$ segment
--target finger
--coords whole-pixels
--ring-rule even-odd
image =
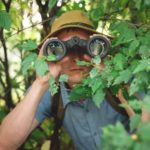
[[[62,69],[60,65],[59,65],[55,62],[49,62],[48,64],[51,76],[52,75],[56,80],[58,78],[62,71]]]
[[[83,58],[85,61],[89,61],[90,62],[92,58],[88,55],[86,53],[85,55],[84,53]]]

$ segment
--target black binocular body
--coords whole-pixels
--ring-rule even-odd
[[[78,50],[82,51],[82,52],[87,54],[91,57],[94,57],[99,55],[101,59],[105,57],[108,53],[110,49],[110,41],[107,37],[103,36],[102,36],[97,35],[92,37],[87,40],[81,39],[79,37],[75,36],[68,40],[67,41],[63,41],[56,38],[57,39],[51,39],[47,40],[45,44],[44,45],[43,50],[43,54],[46,56],[51,55],[55,55],[56,59],[55,61],[58,61],[62,59],[66,55],[69,50],[73,51],[74,50]]]

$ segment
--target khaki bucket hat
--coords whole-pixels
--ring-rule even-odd
[[[79,10],[71,10],[73,11],[69,11],[65,13],[56,19],[55,20],[52,25],[51,27],[51,31],[50,32],[44,39],[41,43],[42,43],[48,38],[53,36],[57,36],[55,35],[60,31],[64,29],[71,28],[78,28],[83,29],[94,34],[94,33],[97,34],[101,34],[95,30],[93,25],[91,21],[90,21],[88,17],[83,11]]]

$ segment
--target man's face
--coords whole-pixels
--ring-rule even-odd
[[[84,53],[80,50],[76,49],[78,50],[69,50],[69,51],[63,59],[57,62],[57,65],[60,65],[61,67],[62,72],[60,73],[68,75],[69,79],[68,80],[68,84],[72,87],[74,84],[79,83],[80,83],[83,78],[90,71],[90,67],[80,66],[77,65],[76,62],[78,60],[90,61],[91,59],[92,58],[88,55]],[[76,30],[74,31],[70,30],[69,32],[64,31],[58,34],[57,36],[60,40],[65,41],[69,40],[70,39],[75,36],[77,36],[82,39],[87,39],[89,38],[89,34],[84,31],[80,30]]]

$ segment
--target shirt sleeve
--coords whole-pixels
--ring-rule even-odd
[[[51,99],[51,95],[49,90],[48,89],[42,97],[36,111],[35,116],[35,117],[40,124],[46,117],[50,117],[50,111]]]

